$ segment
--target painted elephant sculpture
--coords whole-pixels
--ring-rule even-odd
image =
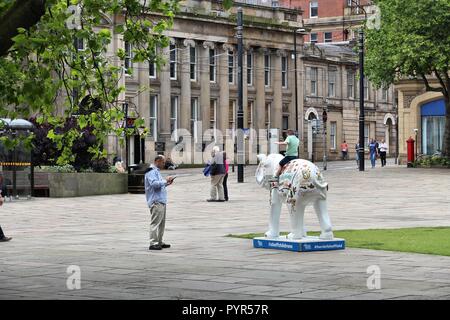
[[[322,175],[318,167],[309,161],[301,159],[293,160],[288,163],[279,178],[279,183],[268,182],[269,180],[277,171],[279,167],[279,163],[283,157],[281,154],[272,154],[268,155],[260,154],[258,156],[259,164],[256,171],[255,176],[257,184],[270,191],[271,203],[269,223],[269,230],[265,233],[266,237],[273,238],[279,237],[279,225],[281,209],[283,203],[287,203],[290,219],[291,231],[288,236],[289,239],[300,239],[307,236],[304,224],[304,213],[306,206],[312,204],[318,217],[321,230],[320,239],[324,239],[329,240],[333,239],[332,227],[327,208],[327,193],[328,185],[324,180]]]

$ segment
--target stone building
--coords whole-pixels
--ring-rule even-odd
[[[269,152],[268,138],[278,140],[289,128],[298,129],[302,143],[300,157],[308,159],[321,159],[325,145],[329,160],[339,158],[340,144],[345,139],[350,145],[350,155],[354,156],[353,146],[357,139],[359,110],[358,105],[357,57],[347,43],[338,45],[322,44],[304,45],[303,37],[309,30],[302,30],[302,10],[280,7],[277,1],[248,0],[239,2],[244,14],[243,104],[244,118],[244,128],[251,129],[246,136],[246,162],[255,163],[257,152]],[[128,102],[130,115],[144,118],[150,133],[144,140],[137,134],[129,140],[129,163],[149,163],[157,153],[169,154],[177,147],[192,151],[200,152],[214,145],[219,145],[226,149],[229,156],[233,157],[237,123],[237,65],[236,6],[226,13],[223,9],[220,1],[204,1],[190,0],[181,3],[181,11],[175,18],[173,28],[165,33],[171,40],[169,47],[159,49],[167,63],[159,69],[152,63],[133,63],[132,58],[133,46],[117,36],[111,48],[123,47],[128,55],[124,62],[124,68],[133,72],[123,77],[122,84],[127,88],[121,99]],[[377,90],[368,83],[366,89],[366,138],[387,139],[390,143],[390,153],[394,154],[396,137],[396,115],[392,89]],[[108,143],[108,153],[110,157],[121,155],[125,160],[125,149],[119,146],[117,138],[110,136]],[[323,110],[327,111],[328,115],[326,140],[324,144],[322,118]],[[193,163],[203,163],[204,159],[191,153],[182,161]],[[297,38],[297,71],[294,58],[294,33]],[[296,110],[299,114],[296,124]]]
[[[432,155],[442,149],[445,127],[445,120],[446,110],[444,96],[439,92],[426,91],[426,88],[422,80],[412,79],[405,79],[398,81],[395,85],[395,89],[398,95],[399,141],[399,162],[405,164],[407,160],[407,141],[410,137],[416,141],[418,154]],[[440,85],[436,79],[431,78],[429,82],[432,87]]]
[[[355,146],[359,137],[359,92],[358,67],[358,57],[350,45],[315,44],[308,44],[303,47],[302,58],[302,74],[305,80],[304,87],[303,115],[305,123],[302,136],[306,137],[303,150],[308,159],[323,159],[325,145],[327,158],[332,160],[340,158],[340,144],[345,140],[350,148],[349,153],[352,158],[356,155]],[[367,145],[370,139],[385,140],[389,146],[388,154],[392,156],[396,154],[396,107],[394,103],[394,93],[392,87],[385,89],[377,89],[370,82],[365,81],[365,144]],[[325,130],[322,122],[324,110],[328,116]],[[326,139],[323,138],[326,131]]]

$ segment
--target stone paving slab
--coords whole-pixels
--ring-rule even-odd
[[[450,299],[450,257],[348,248],[342,251],[299,253],[253,248],[250,240],[225,237],[229,233],[266,232],[269,205],[268,192],[257,187],[252,176],[256,167],[246,167],[245,183],[237,184],[235,172],[229,178],[230,201],[226,203],[208,203],[204,200],[209,197],[209,180],[202,176],[201,169],[176,170],[179,177],[170,189],[165,238],[172,248],[157,252],[148,252],[148,235],[149,213],[142,195],[131,194],[59,199],[40,198],[7,202],[0,210],[0,223],[7,234],[13,236],[12,242],[0,244],[0,299],[301,299]],[[387,167],[358,172],[351,161],[330,163],[324,174],[330,185],[329,196],[329,211],[335,229],[392,228],[424,226],[450,226],[450,198],[444,191],[450,189],[450,170],[411,169],[395,166],[391,161]],[[67,268],[75,264],[81,268],[81,290],[68,290],[66,283],[68,277]],[[381,289],[367,289],[367,266],[378,265],[381,271]],[[305,217],[308,230],[319,230],[318,222],[312,209],[308,208]],[[288,230],[289,222],[286,208],[282,208],[281,229]]]

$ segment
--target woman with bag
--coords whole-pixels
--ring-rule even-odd
[[[214,146],[211,155],[212,156],[211,163],[211,169],[210,173],[211,177],[211,181],[210,198],[206,200],[209,202],[225,202],[224,193],[223,181],[225,176],[225,172],[224,157],[218,146]],[[218,194],[218,199],[216,198]]]

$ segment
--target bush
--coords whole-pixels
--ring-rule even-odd
[[[423,156],[415,161],[414,166],[417,167],[434,167],[432,166],[441,167],[449,167],[450,169],[450,158],[447,158],[442,156],[436,155],[432,155],[434,156]]]
[[[88,150],[97,143],[97,137],[92,133],[93,128],[87,127],[82,130],[78,127],[77,119],[72,117],[73,118],[68,118],[63,129],[59,129],[56,131],[63,131],[77,127],[82,133],[82,137],[75,141],[72,148],[72,152],[75,156],[75,160],[70,165],[74,168],[75,172],[110,172],[110,165],[106,158],[97,159],[93,159],[93,155]],[[39,166],[43,165],[56,167],[56,160],[61,153],[57,148],[56,144],[52,140],[47,137],[48,133],[54,127],[47,123],[40,124],[33,118],[29,120],[35,125],[33,131],[34,135],[32,155],[34,164]]]

